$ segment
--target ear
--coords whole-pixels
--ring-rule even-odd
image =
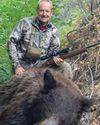
[[[51,72],[49,71],[51,70],[46,70],[44,74],[44,89],[48,90],[52,89],[56,87],[56,81],[53,76]]]
[[[86,112],[87,111],[88,111],[90,107],[94,104],[95,100],[93,98],[91,99],[84,97],[81,101],[81,110]]]

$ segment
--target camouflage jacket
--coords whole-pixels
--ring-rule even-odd
[[[49,54],[59,49],[60,43],[59,39],[57,35],[57,29],[53,24],[49,23],[48,24],[45,30],[41,31],[39,28],[39,22],[37,18],[38,17],[26,17],[22,19],[21,19],[13,30],[9,38],[8,47],[9,55],[13,65],[14,65],[14,67],[20,66],[20,62],[23,58],[24,57],[29,45],[32,33],[33,33],[33,39],[32,43],[35,48],[40,48],[41,50],[41,55]]]

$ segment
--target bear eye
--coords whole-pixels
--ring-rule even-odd
[[[65,125],[65,120],[63,119],[61,120],[59,125]]]

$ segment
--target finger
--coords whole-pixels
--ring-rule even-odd
[[[61,58],[55,57],[54,58],[54,63],[55,61],[56,65],[59,65],[63,63],[63,60]]]
[[[61,64],[62,62],[63,64],[64,60],[60,58],[56,58],[56,62]]]
[[[59,60],[62,64],[64,61],[64,60],[60,58],[59,57]]]
[[[23,74],[25,71],[25,69],[21,67],[16,69],[16,74],[18,75],[19,74]]]

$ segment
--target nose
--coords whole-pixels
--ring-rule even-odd
[[[43,11],[43,15],[45,16],[47,14],[46,11]]]

